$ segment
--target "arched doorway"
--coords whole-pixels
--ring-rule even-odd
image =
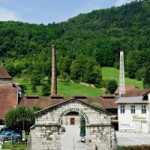
[[[70,112],[66,114],[63,116],[62,117],[60,120],[61,124],[66,125],[79,125],[79,119],[80,117],[78,112],[72,111],[74,112]]]
[[[61,126],[61,123],[65,123],[64,119],[67,114],[69,114],[67,119],[66,124],[69,122],[69,124],[75,124],[77,123],[76,119],[76,115],[83,116],[85,120],[86,124],[86,139],[85,148],[82,150],[95,150],[96,146],[98,150],[104,149],[107,150],[112,150],[116,148],[116,138],[114,129],[111,126],[110,118],[110,114],[103,110],[95,108],[94,107],[76,99],[70,99],[70,100],[63,102],[59,104],[40,111],[36,113],[35,125],[31,128],[30,133],[30,139],[28,145],[28,149],[33,150],[40,150],[44,149],[49,150],[62,150],[61,140],[62,140],[60,133],[59,135],[59,130]],[[75,119],[70,119],[73,118]]]

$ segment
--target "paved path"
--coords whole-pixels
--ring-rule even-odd
[[[61,141],[62,146],[61,150],[85,150],[85,143],[82,143],[80,140],[80,135],[79,137],[80,130],[79,126],[73,125],[75,126],[67,125],[69,126],[65,126],[66,130],[67,131],[61,134],[62,143]]]
[[[116,132],[118,143],[119,146],[124,145],[124,146],[133,145],[144,145],[142,144],[146,145],[150,145],[150,134],[144,133],[130,133]]]
[[[80,130],[79,126],[65,126],[66,130],[66,132],[61,134],[62,144],[61,142],[62,146],[62,150],[85,150],[85,143],[81,143],[80,140],[79,132]],[[116,133],[118,142],[118,146],[122,146],[122,145],[126,146],[131,145],[150,145],[150,134],[144,133],[127,133],[119,132],[117,131]]]

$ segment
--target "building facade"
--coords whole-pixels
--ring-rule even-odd
[[[146,133],[150,133],[150,89],[146,89],[144,90],[135,90],[126,92],[123,96],[119,98],[116,102],[118,106],[118,115],[119,131],[132,132],[141,133],[139,132]]]

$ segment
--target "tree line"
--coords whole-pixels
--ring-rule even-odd
[[[119,68],[119,54],[120,50],[124,50],[125,56],[125,60],[126,76],[140,80],[143,80],[145,88],[150,87],[149,75],[150,59],[150,31],[149,27],[150,21],[150,4],[148,0],[142,0],[138,1],[134,1],[129,4],[126,4],[120,7],[113,7],[108,9],[94,10],[92,12],[85,14],[79,14],[78,16],[71,18],[66,22],[47,24],[49,25],[37,24],[33,24],[9,21],[7,22],[0,22],[0,61],[5,64],[11,76],[21,76],[30,78],[33,85],[42,83],[42,79],[51,74],[51,45],[55,43],[57,50],[57,70],[59,77],[65,80],[73,80],[79,82],[81,81],[101,86],[102,82],[101,67],[106,66],[111,66]]]

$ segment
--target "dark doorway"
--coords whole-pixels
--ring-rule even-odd
[[[75,125],[75,118],[70,118],[70,125]]]

